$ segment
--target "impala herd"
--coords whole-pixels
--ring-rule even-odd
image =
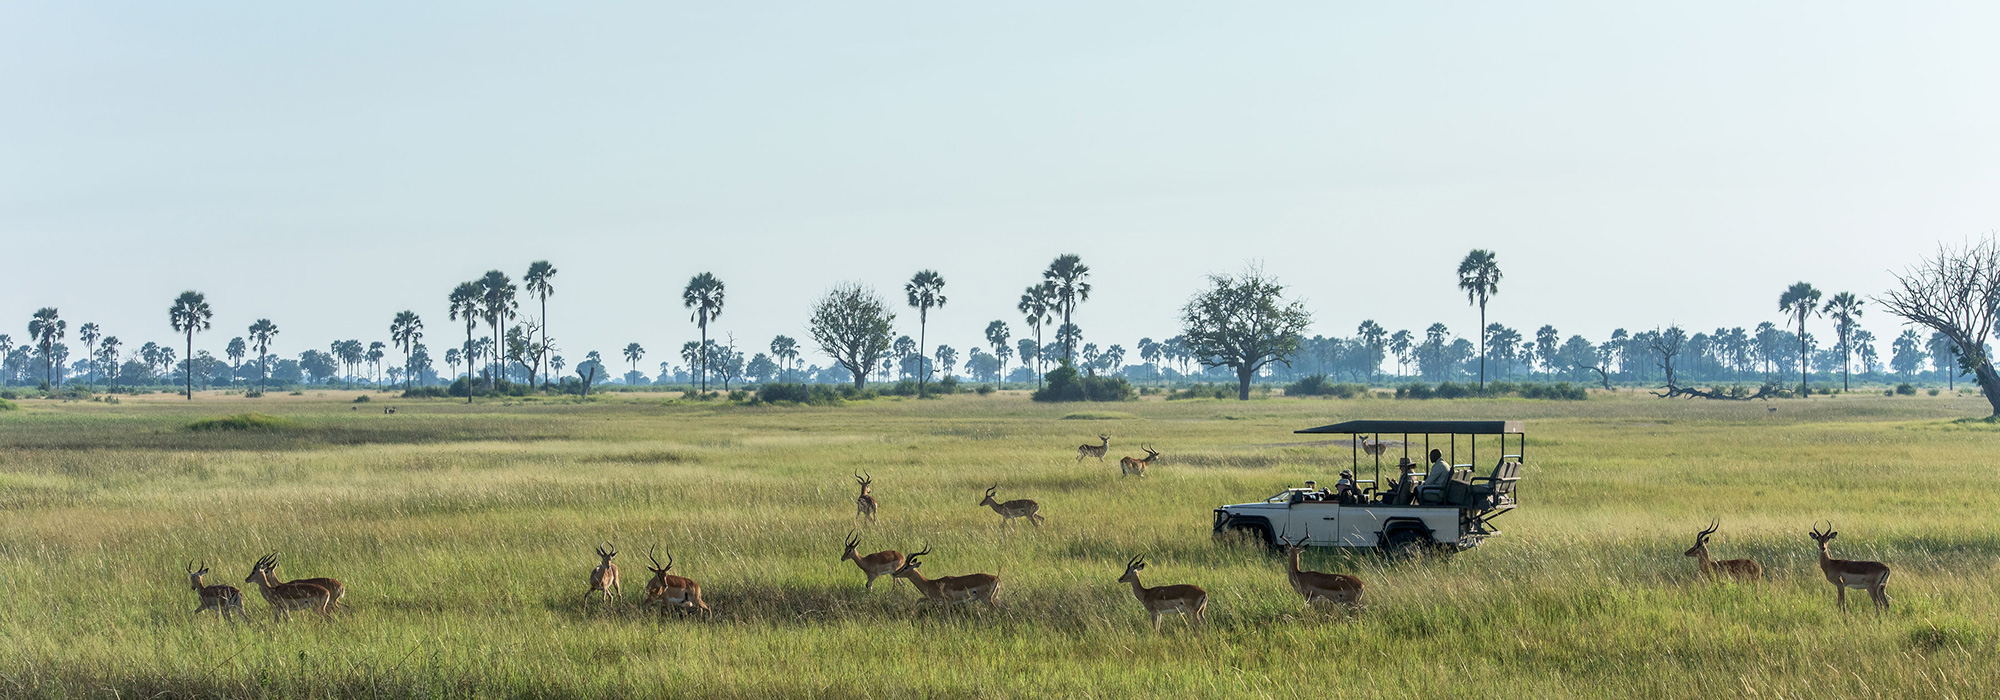
[[[850,530],[839,561],[852,561],[865,577],[864,589],[871,590],[877,579],[887,575],[898,588],[907,579],[927,602],[945,606],[979,601],[998,608],[999,576],[983,573],[928,578],[920,570],[923,557],[932,553],[929,545],[907,556],[895,549],[860,554],[861,535]],[[331,577],[279,581],[277,551],[258,559],[245,582],[255,584],[273,612],[274,621],[288,619],[293,610],[309,610],[327,618],[344,597],[345,586]],[[1833,559],[1828,545],[1840,534],[1829,525],[1823,532],[1816,521],[1809,536],[1818,546],[1820,571],[1836,588],[1840,610],[1846,612],[1846,589],[1866,590],[1877,608],[1888,610],[1891,600],[1885,592],[1890,569],[1880,562]],[[1127,561],[1118,583],[1128,584],[1157,632],[1166,613],[1181,614],[1197,624],[1205,621],[1209,596],[1203,588],[1186,584],[1146,587],[1139,577],[1148,564],[1141,555]],[[1307,540],[1282,540],[1288,583],[1309,605],[1324,602],[1361,610],[1364,582],[1352,575],[1302,570],[1301,559]],[[670,549],[665,566],[648,549],[651,577],[646,584],[643,606],[686,613],[711,613],[695,580],[669,573],[675,562]],[[1763,568],[1751,559],[1714,560],[1708,550],[1709,538],[1719,530],[1719,520],[1697,533],[1693,545],[1683,555],[1695,559],[1700,577],[1753,583],[1764,580]],[[227,584],[205,585],[206,561],[198,569],[190,562],[187,568],[189,583],[200,599],[195,616],[214,610],[221,620],[247,620],[241,591]],[[587,605],[594,595],[601,601],[617,601],[621,591],[616,546],[608,543],[595,549],[599,564],[588,572],[588,587],[579,605]],[[998,502],[996,483],[978,504],[1000,514],[1002,528],[1018,517],[1038,527],[1044,522],[1039,503],[1028,498]],[[856,517],[875,523],[878,504],[872,492],[873,475],[855,474],[860,491],[856,501]],[[1160,453],[1145,445],[1146,459],[1122,458],[1121,475],[1142,475]],[[1103,459],[1110,437],[1100,433],[1100,444],[1079,446],[1078,461],[1090,455]]]

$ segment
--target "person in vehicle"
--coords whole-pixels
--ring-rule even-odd
[[[1452,465],[1443,459],[1442,450],[1432,449],[1429,455],[1432,463],[1422,483],[1422,487],[1433,487],[1440,489],[1437,493],[1441,494],[1445,484],[1450,481],[1452,474]]]
[[[1340,478],[1337,482],[1333,494],[1336,501],[1343,504],[1355,504],[1361,501],[1362,495],[1356,483],[1350,470],[1343,470],[1340,474]]]
[[[1400,473],[1395,482],[1385,493],[1383,500],[1384,505],[1404,505],[1414,501],[1413,496],[1417,481],[1415,474],[1417,465],[1407,457],[1402,457],[1397,465]]]

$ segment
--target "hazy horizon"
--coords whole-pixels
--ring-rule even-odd
[[[572,365],[596,349],[620,372],[619,348],[641,342],[648,374],[699,335],[679,300],[688,277],[709,270],[729,284],[729,303],[710,333],[757,352],[780,332],[803,341],[809,300],[839,281],[864,281],[900,305],[902,284],[920,268],[943,273],[949,305],[931,313],[930,344],[972,348],[994,318],[1025,334],[1013,303],[1055,255],[1076,252],[1093,268],[1094,292],[1075,320],[1100,346],[1175,335],[1175,311],[1209,274],[1259,263],[1311,305],[1317,334],[1350,336],[1361,319],[1415,332],[1436,321],[1469,338],[1479,317],[1454,285],[1456,262],[1472,247],[1495,250],[1505,275],[1488,317],[1529,334],[1544,323],[1591,338],[1679,323],[1693,331],[1781,320],[1776,299],[1791,282],[1872,296],[1939,242],[1972,239],[1997,227],[2000,139],[1985,123],[2000,105],[1985,69],[2000,64],[2000,8],[1979,4],[1696,4],[1665,9],[1574,3],[1454,7],[1283,5],[1207,10],[1144,5],[959,7],[878,4],[772,9],[651,4],[280,7],[207,3],[103,8],[25,2],[0,9],[0,88],[15,99],[0,116],[0,230],[12,262],[0,294],[0,331],[20,339],[35,308],[57,306],[71,329],[91,321],[130,344],[175,339],[165,309],[183,289],[206,292],[216,317],[195,345],[215,352],[259,317],[282,327],[274,352],[290,357],[337,339],[383,340],[396,311],[418,311],[436,356],[456,337],[444,301],[454,285],[499,268],[517,280],[534,259],[556,264],[551,331]],[[1901,324],[1872,305],[1860,322],[1885,346]],[[916,311],[902,310],[898,331],[917,336]]]

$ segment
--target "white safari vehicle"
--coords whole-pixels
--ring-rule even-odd
[[[1427,552],[1447,554],[1477,546],[1483,539],[1501,534],[1491,523],[1516,507],[1515,488],[1524,454],[1525,434],[1521,421],[1417,421],[1359,420],[1295,431],[1300,434],[1345,434],[1350,439],[1331,443],[1351,447],[1354,490],[1287,488],[1262,501],[1221,506],[1215,509],[1214,531],[1217,537],[1241,536],[1276,547],[1302,538],[1312,547],[1375,548],[1393,556],[1405,557]],[[1428,453],[1435,448],[1452,467],[1451,478],[1442,485],[1420,486],[1430,467]],[[1406,460],[1415,465],[1412,476],[1402,481],[1399,465]],[[1489,464],[1479,475],[1482,435]],[[1364,465],[1372,465],[1371,478],[1362,478]],[[1382,473],[1386,458],[1391,474]],[[1321,480],[1334,484],[1331,473]]]

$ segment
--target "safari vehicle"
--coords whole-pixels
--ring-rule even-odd
[[[1406,557],[1424,553],[1448,554],[1478,546],[1484,539],[1502,534],[1492,522],[1517,507],[1515,488],[1524,454],[1525,432],[1521,421],[1421,421],[1359,420],[1300,430],[1294,433],[1347,435],[1358,494],[1342,500],[1322,489],[1286,488],[1261,501],[1215,507],[1214,531],[1217,537],[1237,535],[1275,547],[1302,537],[1310,547],[1374,548],[1392,556]],[[1435,447],[1453,467],[1450,480],[1440,487],[1417,487],[1429,469],[1428,452]],[[1407,458],[1417,466],[1412,482],[1397,489],[1398,464]],[[1489,447],[1490,472],[1477,476],[1482,435]],[[1370,456],[1372,478],[1364,478],[1362,455]],[[1401,437],[1400,443],[1382,441],[1384,435]],[[1383,475],[1385,456],[1393,473]],[[1332,483],[1334,475],[1320,478]]]

